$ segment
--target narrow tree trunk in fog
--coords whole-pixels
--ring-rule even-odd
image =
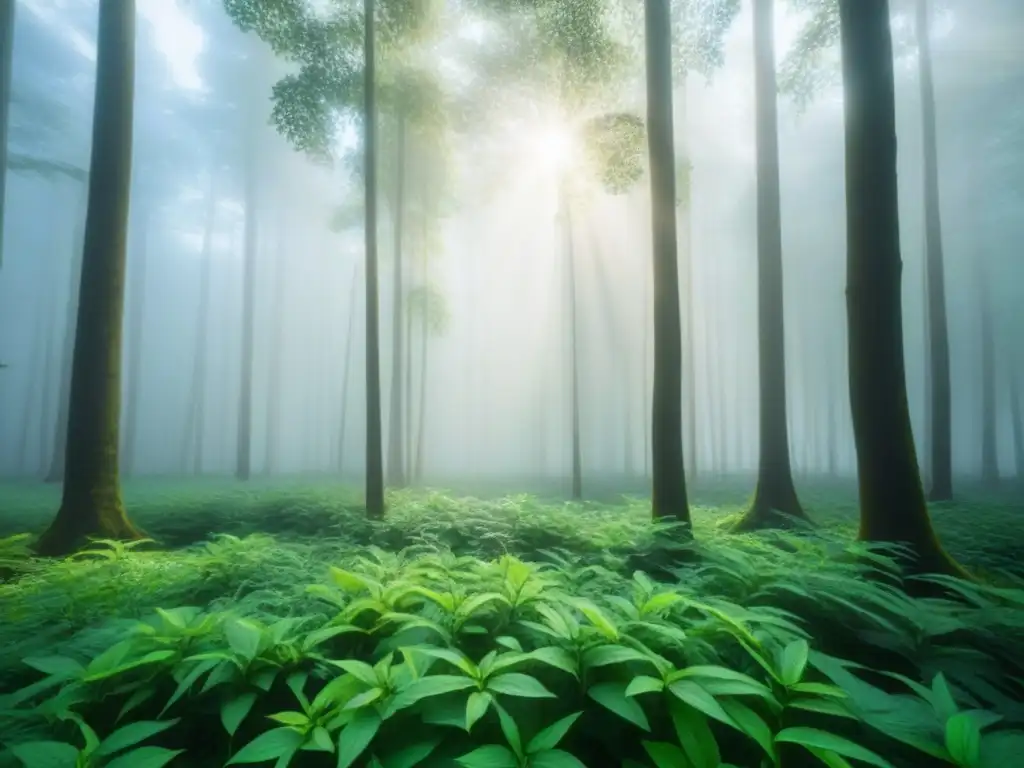
[[[845,175],[847,227],[847,312],[850,398],[859,480],[861,540],[906,544],[917,553],[916,570],[961,573],[960,569],[944,552],[931,525],[918,470],[907,399],[903,346],[900,243],[899,238],[894,75],[888,0],[839,0],[845,116]]]
[[[747,530],[786,522],[786,517],[807,519],[796,493],[792,475],[787,417],[784,299],[776,82],[773,7],[772,0],[754,2],[755,95],[756,103],[758,294],[759,422],[759,456],[757,485],[752,506],[738,524],[736,529]]]
[[[375,0],[364,0],[364,163],[366,291],[365,307],[366,315],[366,452],[366,503],[368,517],[381,518],[385,511],[383,470],[379,354],[378,268],[377,257],[377,127],[375,81]]]
[[[926,487],[930,487],[932,482],[933,431],[934,421],[932,417],[933,399],[931,356],[929,309],[929,298],[928,259],[926,250],[922,258],[923,274],[922,286],[923,296],[923,316],[922,320],[924,353],[923,368],[924,402],[923,435],[923,446],[924,456],[921,465],[921,471]]]
[[[53,522],[36,544],[40,554],[63,555],[75,550],[89,535],[115,539],[136,539],[140,535],[127,518],[122,501],[118,469],[121,386],[121,342],[132,151],[135,39],[135,0],[100,0],[91,162],[96,172],[90,173],[89,198],[70,399],[66,467],[61,506]]]
[[[257,142],[254,125],[248,128],[245,164],[245,200],[243,276],[241,357],[237,426],[235,477],[240,480],[248,480],[251,475],[252,408],[254,339],[255,333],[255,291],[258,241],[258,210]]]
[[[394,487],[404,487],[406,483],[403,450],[404,433],[403,422],[402,374],[403,370],[403,323],[404,283],[403,278],[406,163],[406,117],[400,109],[397,119],[397,170],[395,207],[392,213],[394,229],[393,254],[392,307],[392,359],[390,389],[388,455],[387,462],[387,485]]]
[[[650,169],[653,254],[654,320],[654,375],[652,405],[652,513],[654,518],[672,517],[689,524],[690,517],[687,499],[682,441],[682,371],[681,328],[675,210],[674,148],[672,103],[671,18],[669,0],[645,0],[645,53],[649,165]]]
[[[414,470],[414,477],[417,483],[422,483],[423,477],[425,435],[427,394],[428,356],[428,340],[430,330],[426,316],[421,323],[420,376],[419,388],[418,421],[416,436]]]
[[[944,262],[940,213],[936,127],[936,112],[932,66],[927,0],[916,0],[916,28],[919,56],[921,103],[922,112],[926,256],[927,270],[928,320],[931,393],[931,499],[935,501],[950,500],[953,494],[952,473],[952,443],[950,358],[944,280]]]
[[[682,140],[676,149],[677,161],[683,164],[683,172],[679,181],[678,197],[680,201],[678,216],[682,232],[678,233],[680,266],[685,318],[683,348],[684,403],[685,407],[684,432],[685,436],[684,455],[686,473],[692,483],[697,477],[697,446],[696,417],[695,310],[694,273],[692,247],[692,165],[689,152],[688,133],[688,107],[687,76],[684,71],[675,85],[674,92],[678,114],[678,130]]]
[[[0,0],[0,266],[3,262],[3,254],[7,168],[8,150],[8,138],[12,80],[13,40],[16,0]]]
[[[47,360],[52,348],[50,322],[51,313],[46,302],[40,301],[37,306],[32,338],[34,348],[27,383],[27,393],[21,415],[22,419],[18,447],[18,470],[24,474],[29,474],[36,469],[29,465],[29,452],[28,448],[33,431],[32,427],[36,416],[39,411],[38,403],[46,393],[40,387],[40,382],[45,382]],[[38,434],[42,437],[43,430],[38,430]]]
[[[836,370],[835,351],[827,344],[825,352],[827,357],[829,368],[828,374],[829,386],[827,390],[826,416],[827,422],[826,430],[827,448],[827,473],[830,478],[835,478],[838,474],[838,429],[837,394],[839,390],[839,376]]]
[[[282,221],[278,235],[278,244],[275,261],[274,306],[272,313],[273,322],[267,402],[267,459],[266,470],[268,475],[274,475],[278,470],[278,459],[280,452],[278,448],[281,420],[281,395],[283,372],[284,325],[287,315],[284,309],[287,279],[289,268],[286,255],[287,239],[286,229]]]
[[[643,450],[643,475],[645,480],[651,479],[651,469],[650,465],[651,451],[650,420],[650,402],[651,388],[649,372],[649,361],[650,333],[652,316],[651,295],[651,287],[646,275],[643,283],[642,306],[642,333],[640,363],[641,371],[641,400],[642,408],[641,415]]]
[[[189,401],[179,463],[184,475],[191,449],[193,463],[192,472],[196,475],[202,474],[205,442],[206,373],[209,353],[210,325],[210,298],[213,261],[212,242],[215,229],[217,197],[215,193],[214,178],[212,171],[207,199],[207,208],[201,252],[199,299],[196,319],[192,379],[189,391]]]
[[[413,371],[414,367],[413,319],[408,302],[408,292],[406,292],[405,301],[405,306],[403,310],[405,330],[404,335],[404,378],[403,395],[404,399],[403,408],[404,420],[403,449],[406,462],[407,480],[414,482],[417,480],[415,471],[414,414],[413,405],[414,383]]]
[[[1024,480],[1024,415],[1021,408],[1019,386],[1017,375],[1017,365],[1009,364],[1009,389],[1012,435],[1015,459],[1015,472],[1017,481]]]
[[[999,483],[998,451],[997,446],[996,393],[996,380],[994,338],[991,298],[987,281],[987,275],[978,259],[978,277],[980,312],[980,329],[982,394],[981,401],[981,474],[983,483],[989,486],[993,486]]]
[[[44,481],[48,483],[61,483],[64,477],[70,402],[71,381],[76,332],[79,311],[78,306],[85,240],[86,214],[85,210],[89,203],[90,187],[83,190],[75,220],[69,276],[69,289],[65,319],[65,325],[61,356],[59,399],[50,464]]]
[[[129,277],[128,343],[127,402],[125,410],[125,433],[122,446],[123,456],[123,474],[128,477],[133,476],[137,439],[142,360],[144,347],[143,340],[143,331],[145,324],[145,294],[148,266],[148,240],[150,223],[148,214],[140,217],[140,226],[134,249],[135,263],[129,265],[128,273]]]
[[[582,499],[582,471],[580,415],[579,358],[576,273],[574,236],[567,185],[567,181],[564,177],[560,182],[559,195],[559,220],[561,228],[567,270],[570,356],[570,387],[572,499],[577,500]]]
[[[359,270],[358,263],[353,270],[349,295],[349,306],[348,323],[344,353],[342,386],[341,393],[341,411],[338,438],[338,457],[337,470],[340,475],[344,475],[345,443],[347,432],[347,416],[349,408],[349,393],[350,379],[353,366],[352,354],[355,331],[356,305],[356,293],[358,282]]]
[[[42,393],[38,417],[39,430],[38,434],[39,442],[37,455],[39,476],[44,479],[48,470],[50,459],[48,451],[50,441],[56,434],[50,422],[54,400],[54,389],[60,382],[60,366],[64,361],[57,358],[56,342],[58,319],[58,313],[54,310],[57,302],[53,302],[49,308],[46,330],[46,350],[44,358]]]

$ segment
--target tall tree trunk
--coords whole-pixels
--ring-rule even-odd
[[[150,228],[150,219],[148,212],[139,218],[139,228],[134,249],[135,263],[129,257],[128,272],[129,281],[128,338],[127,402],[125,410],[125,432],[122,445],[123,457],[123,474],[128,477],[133,476],[137,443],[142,361],[144,347],[143,334],[145,323],[145,296],[149,256],[148,239]]]
[[[404,282],[403,277],[406,168],[406,117],[400,110],[397,120],[397,171],[395,204],[393,214],[394,238],[393,242],[392,317],[392,360],[390,385],[389,430],[387,468],[387,482],[389,486],[403,488],[406,484],[403,444],[404,438],[402,384],[403,360],[403,324]]]
[[[649,368],[649,354],[652,316],[651,297],[652,288],[648,279],[649,275],[644,275],[642,299],[642,331],[640,360],[641,374],[641,401],[642,409],[641,414],[643,453],[643,476],[645,480],[651,479],[651,468],[650,464],[651,454],[650,418],[651,414],[650,406],[651,386]]]
[[[773,0],[754,2],[755,95],[756,104],[758,291],[759,423],[759,456],[757,485],[752,506],[736,527],[742,531],[784,523],[789,518],[807,519],[797,496],[792,475],[787,418],[786,371],[784,321],[784,295],[777,112],[777,95],[774,42]]]
[[[423,477],[426,413],[427,397],[429,335],[430,329],[425,316],[420,328],[421,332],[419,399],[417,418],[418,422],[416,437],[414,469],[414,477],[417,483],[422,483]]]
[[[982,394],[981,401],[981,472],[983,484],[990,486],[998,484],[999,480],[997,437],[996,371],[994,335],[991,298],[989,290],[987,274],[979,260],[978,265],[978,279],[981,326],[980,330]]]
[[[845,116],[845,161],[847,232],[847,312],[850,398],[859,480],[861,540],[905,544],[917,554],[915,570],[962,573],[943,550],[931,525],[918,469],[907,400],[903,344],[900,241],[899,236],[894,76],[888,0],[839,0]]]
[[[1019,387],[1017,376],[1017,366],[1011,363],[1008,367],[1009,371],[1009,389],[1012,437],[1014,449],[1016,481],[1024,481],[1024,414],[1021,407]]]
[[[579,355],[578,313],[577,309],[578,291],[576,281],[575,244],[568,189],[568,180],[564,178],[560,181],[559,198],[559,220],[562,233],[563,246],[567,269],[570,361],[571,460],[571,493],[574,500],[582,499],[581,420],[580,415]]]
[[[40,381],[45,382],[48,357],[52,350],[51,331],[50,325],[52,314],[47,302],[40,301],[37,308],[32,337],[34,350],[27,385],[27,393],[22,413],[21,429],[18,444],[18,455],[20,459],[17,470],[28,475],[33,469],[29,464],[29,445],[33,431],[32,427],[40,410],[38,404],[46,390],[40,388]],[[43,432],[40,428],[36,433],[42,436]]]
[[[339,475],[344,475],[345,443],[347,432],[347,416],[349,408],[349,388],[353,365],[352,355],[355,332],[356,304],[356,293],[358,284],[359,268],[358,263],[353,270],[349,295],[349,306],[348,323],[344,353],[344,364],[341,395],[341,411],[338,436],[338,457],[337,470]]]
[[[924,457],[921,468],[921,472],[926,488],[931,487],[933,475],[932,468],[933,446],[934,446],[933,433],[934,421],[932,417],[933,397],[930,332],[928,288],[929,284],[928,273],[929,264],[926,251],[922,260],[922,266],[923,316],[922,321],[924,354],[923,369],[924,407],[923,430],[923,445]]]
[[[8,150],[8,137],[11,99],[13,50],[16,0],[0,0],[0,266],[3,262],[3,253]]]
[[[245,199],[243,279],[241,357],[237,425],[235,475],[238,480],[248,480],[251,475],[252,451],[251,447],[252,437],[253,386],[254,368],[253,364],[255,327],[255,294],[258,242],[258,180],[257,176],[258,150],[255,124],[247,128],[245,167]]]
[[[267,447],[266,472],[270,475],[277,474],[279,453],[278,447],[281,422],[281,393],[284,370],[283,362],[284,330],[287,314],[284,310],[287,280],[289,273],[286,251],[287,243],[287,232],[282,220],[278,234],[278,244],[275,262],[275,272],[272,340],[271,347],[266,419],[267,423]]]
[[[829,381],[829,386],[827,390],[826,414],[827,424],[826,430],[827,448],[827,472],[830,479],[838,476],[838,446],[839,436],[837,402],[836,394],[839,390],[839,376],[836,370],[835,352],[830,345],[826,345],[826,357],[829,367],[828,371]]]
[[[61,351],[60,382],[58,407],[50,465],[44,480],[48,483],[58,483],[64,480],[73,360],[79,311],[79,294],[85,245],[86,211],[89,204],[90,187],[82,192],[76,212],[69,275],[69,284],[63,341]]]
[[[37,456],[40,477],[45,479],[51,459],[48,450],[50,441],[55,435],[55,431],[50,421],[54,399],[54,389],[60,384],[60,367],[64,360],[57,357],[57,330],[59,313],[55,311],[58,302],[52,302],[48,308],[48,321],[46,329],[46,337],[41,400],[39,406],[38,420],[39,428],[39,440]]]
[[[202,474],[204,454],[206,388],[207,384],[206,372],[208,363],[210,332],[210,297],[213,260],[212,243],[215,230],[217,198],[215,191],[215,176],[211,170],[210,183],[207,198],[206,218],[201,249],[200,286],[195,332],[192,379],[189,391],[189,402],[179,461],[183,474],[188,463],[190,451],[193,459],[192,473],[196,475]]]
[[[940,211],[936,127],[936,111],[932,67],[928,7],[928,0],[916,0],[916,29],[919,55],[924,177],[925,228],[929,330],[931,393],[932,482],[930,496],[933,501],[950,500],[953,494],[952,471],[952,438],[950,360],[944,279],[944,263]]]
[[[688,133],[688,78],[684,71],[674,89],[678,114],[678,132],[682,139],[676,149],[676,160],[680,168],[678,196],[679,201],[678,216],[681,231],[678,235],[679,245],[679,258],[684,306],[682,310],[683,344],[684,406],[686,410],[684,422],[684,448],[685,470],[691,482],[696,482],[698,468],[697,435],[695,340],[695,306],[694,273],[692,247],[692,164],[689,150]]]
[[[366,291],[366,366],[366,499],[367,515],[372,518],[382,518],[385,511],[382,446],[379,332],[377,238],[377,126],[375,80],[375,0],[364,0],[364,163]]]
[[[647,116],[651,195],[653,247],[654,321],[654,376],[652,406],[652,513],[654,518],[673,517],[688,524],[690,519],[686,490],[682,436],[682,370],[681,329],[675,207],[674,142],[672,104],[671,17],[669,0],[645,0],[645,47]]]
[[[121,385],[121,342],[133,134],[135,0],[100,0],[91,163],[99,172],[90,173],[88,210],[71,388],[65,480],[61,505],[53,522],[36,544],[40,554],[63,555],[75,550],[89,535],[117,539],[136,539],[140,535],[127,518],[121,496],[118,468]]]

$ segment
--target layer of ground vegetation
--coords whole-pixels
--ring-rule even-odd
[[[1020,506],[1005,496],[975,494],[934,510],[935,524],[949,550],[979,576],[973,583],[936,578],[907,587],[893,553],[857,544],[854,489],[823,484],[801,491],[816,528],[738,535],[727,532],[743,509],[745,491],[729,483],[698,489],[692,541],[671,526],[652,527],[646,500],[602,492],[602,502],[576,504],[535,496],[483,492],[473,498],[427,489],[390,493],[387,519],[367,521],[357,491],[307,479],[290,483],[135,483],[125,489],[132,517],[153,540],[129,544],[101,541],[66,561],[32,559],[31,542],[57,507],[57,489],[32,485],[0,488],[0,766],[40,768],[149,768],[184,766],[559,768],[612,766],[678,768],[843,766],[1009,768],[1024,754],[1024,569],[1019,556]]]

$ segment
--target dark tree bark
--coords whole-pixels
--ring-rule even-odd
[[[127,518],[121,496],[118,461],[121,388],[121,344],[133,134],[135,0],[100,0],[91,167],[101,170],[90,174],[89,197],[70,398],[66,466],[61,507],[51,525],[38,541],[37,549],[43,555],[64,555],[77,549],[88,536],[130,540],[141,536]]]
[[[936,115],[927,0],[916,0],[916,26],[919,51],[921,106],[922,111],[926,256],[927,264],[928,321],[931,394],[931,486],[930,497],[933,501],[950,500],[953,494],[952,471],[952,438],[950,362],[945,291],[944,263],[941,226],[937,160]]]
[[[348,304],[349,308],[345,347],[344,351],[342,387],[341,392],[341,410],[338,437],[338,447],[337,470],[339,475],[344,475],[345,443],[347,432],[347,416],[349,408],[349,389],[351,374],[353,366],[352,354],[355,331],[356,305],[356,292],[358,284],[359,269],[357,264],[353,271],[350,288]]]
[[[241,355],[235,471],[236,478],[243,481],[250,479],[252,467],[252,428],[255,319],[255,291],[258,247],[258,182],[257,172],[258,150],[254,125],[248,129],[245,164],[245,205]]]
[[[650,408],[651,384],[650,380],[648,351],[650,347],[651,325],[652,314],[651,299],[652,290],[648,280],[644,278],[642,300],[642,329],[640,362],[641,372],[641,413],[643,456],[643,476],[645,480],[651,479],[651,462]]]
[[[404,454],[403,400],[402,393],[403,371],[403,357],[404,251],[405,191],[406,181],[406,116],[400,111],[397,118],[397,170],[395,204],[392,213],[394,227],[392,289],[392,364],[390,384],[389,427],[387,469],[387,482],[389,486],[401,488],[406,485]]]
[[[563,179],[560,186],[559,197],[559,219],[562,235],[564,254],[566,259],[569,320],[568,324],[570,355],[570,402],[571,424],[571,492],[573,500],[581,500],[583,495],[582,484],[581,431],[579,367],[578,298],[574,233],[567,187],[567,180]]]
[[[980,309],[981,382],[982,386],[981,409],[981,474],[983,483],[988,486],[995,486],[999,481],[997,438],[996,369],[994,335],[991,299],[985,271],[979,261],[979,271],[978,280]]]
[[[671,15],[668,0],[645,0],[645,50],[648,142],[651,192],[653,246],[654,324],[654,374],[652,404],[652,513],[654,518],[674,518],[689,524],[690,516],[687,498],[682,441],[682,370],[681,327],[676,235],[673,118],[672,110]]]
[[[143,334],[145,323],[145,295],[148,267],[148,239],[150,224],[148,214],[141,217],[134,250],[135,262],[128,265],[129,288],[128,293],[128,340],[127,401],[125,411],[125,431],[122,447],[123,455],[122,460],[123,474],[130,478],[134,473],[134,465],[137,442],[142,362],[144,349]]]
[[[924,454],[921,469],[922,476],[926,487],[931,487],[933,474],[931,467],[933,454],[933,429],[934,421],[932,416],[933,400],[930,333],[928,289],[929,284],[927,250],[922,260],[923,272],[923,323],[924,355],[923,372],[924,402],[923,435],[923,450]]]
[[[3,252],[7,169],[8,159],[8,132],[9,128],[12,78],[13,44],[15,18],[16,0],[0,0],[0,266],[3,261]]]
[[[195,330],[193,371],[189,392],[189,404],[186,416],[186,422],[180,454],[180,465],[184,474],[191,453],[193,463],[192,472],[196,475],[202,474],[204,460],[205,414],[207,378],[206,374],[209,354],[210,326],[210,298],[213,260],[212,243],[216,222],[217,197],[215,193],[214,176],[211,171],[210,183],[201,253],[199,297]]]
[[[892,46],[888,0],[839,0],[845,116],[845,161],[847,232],[847,310],[850,398],[859,480],[861,540],[905,544],[917,555],[911,566],[917,571],[963,573],[942,548],[931,525],[918,469],[907,400],[903,344],[901,277],[898,208],[895,106]]]
[[[376,78],[375,44],[375,0],[364,0],[364,163],[366,291],[366,367],[366,504],[368,517],[381,519],[385,511],[382,445],[379,331],[379,302],[377,236],[377,127],[375,82]]]
[[[787,418],[784,300],[776,83],[773,7],[772,0],[754,2],[755,95],[756,107],[758,298],[759,417],[759,457],[757,486],[752,506],[736,526],[736,530],[748,530],[784,524],[791,518],[807,519],[797,496],[792,475]]]
[[[79,311],[79,294],[85,244],[86,212],[89,202],[90,187],[82,193],[80,200],[80,209],[76,215],[72,245],[71,262],[68,278],[69,282],[67,305],[64,320],[65,324],[61,355],[59,401],[49,468],[44,479],[46,483],[58,483],[64,480],[69,414],[73,360]]]

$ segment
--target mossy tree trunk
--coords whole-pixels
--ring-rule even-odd
[[[931,391],[931,500],[951,500],[953,494],[950,359],[944,279],[944,262],[941,227],[936,128],[936,114],[928,12],[928,0],[916,0],[916,27],[919,56],[924,177],[925,229],[927,276],[928,335]]]
[[[795,491],[791,467],[787,412],[784,317],[784,298],[777,109],[773,7],[773,0],[761,0],[754,4],[755,91],[756,109],[758,298],[759,418],[759,456],[757,485],[752,506],[735,527],[740,531],[782,524],[790,518],[807,519]]]
[[[141,536],[127,518],[121,496],[118,465],[121,388],[121,345],[132,154],[135,40],[135,0],[100,0],[97,51],[97,64],[91,164],[102,171],[90,174],[88,207],[70,396],[66,466],[61,506],[54,520],[36,546],[43,555],[63,555],[74,551],[89,536],[130,540]]]
[[[382,444],[379,330],[379,297],[377,225],[377,118],[375,84],[376,77],[375,0],[364,0],[364,163],[365,229],[366,291],[365,307],[366,315],[366,366],[366,501],[367,515],[372,518],[382,518],[385,512]]]
[[[12,80],[13,46],[16,0],[0,0],[0,266],[3,261],[3,253],[7,170],[8,136],[10,117],[11,92]]]
[[[648,143],[650,173],[653,256],[654,369],[652,404],[652,514],[654,518],[673,518],[686,523],[690,522],[684,467],[682,424],[682,341],[677,250],[673,112],[671,14],[668,0],[645,0],[645,51]]]
[[[931,525],[917,463],[907,399],[903,345],[900,242],[899,237],[894,77],[888,0],[839,0],[845,116],[845,171],[847,234],[847,312],[850,398],[859,480],[861,540],[905,544],[918,555],[912,565],[918,571],[963,573],[942,548]]]

